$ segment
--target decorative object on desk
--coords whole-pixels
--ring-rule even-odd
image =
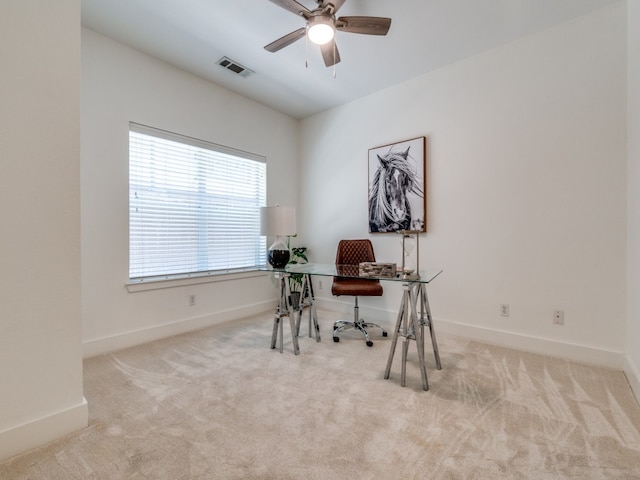
[[[426,137],[419,137],[413,139],[370,149],[368,156],[369,188],[368,204],[369,216],[369,229],[370,233],[410,230],[426,231],[425,158],[426,146]]]
[[[261,207],[260,214],[261,225],[260,230],[262,236],[275,236],[275,242],[268,248],[267,255],[269,264],[274,268],[280,269],[285,267],[289,261],[290,257],[290,253],[287,238],[296,234],[295,207],[277,205],[270,207]]]
[[[420,278],[419,271],[419,234],[422,232],[415,230],[403,230],[397,233],[401,234],[402,254],[402,264],[399,272],[402,278],[413,280]]]
[[[396,263],[363,262],[359,263],[359,276],[366,277],[372,277],[393,278],[396,274]]]
[[[303,282],[303,278],[304,274],[300,273],[289,273],[289,286],[291,294],[291,303],[295,310],[297,309],[299,304]],[[308,262],[307,251],[307,247],[291,247],[291,257],[287,265],[303,264]]]

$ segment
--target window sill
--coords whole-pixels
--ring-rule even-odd
[[[266,276],[268,272],[253,270],[242,270],[244,271],[224,272],[214,272],[199,274],[186,275],[182,277],[178,276],[173,276],[164,278],[160,277],[151,279],[133,280],[126,281],[125,285],[129,293],[187,286],[192,285],[225,281],[229,281],[255,277]]]

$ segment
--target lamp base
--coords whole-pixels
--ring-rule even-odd
[[[274,268],[281,269],[285,267],[288,263],[290,258],[290,254],[289,250],[273,250],[269,249],[267,253],[268,253],[268,261],[270,265]]]
[[[269,264],[274,268],[278,269],[282,269],[288,264],[290,257],[290,252],[287,246],[286,242],[285,237],[281,236],[277,236],[273,244],[269,248],[267,252],[267,256]]]

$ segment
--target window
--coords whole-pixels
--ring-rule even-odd
[[[130,253],[129,274],[131,280],[141,280],[158,277],[171,278],[245,269],[266,263],[266,239],[260,235],[260,207],[266,204],[266,161],[264,157],[137,124],[131,122],[129,136],[129,202],[130,214],[129,249]]]

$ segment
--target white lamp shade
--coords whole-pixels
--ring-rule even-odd
[[[296,234],[296,221],[295,208],[291,206],[285,206],[278,205],[269,207],[261,207],[260,214],[260,219],[261,223],[260,230],[261,235],[268,236],[292,236]]]

